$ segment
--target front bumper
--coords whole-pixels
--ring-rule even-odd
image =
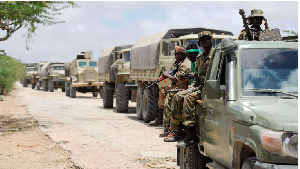
[[[54,79],[51,81],[56,82],[65,82],[65,79]]]
[[[103,86],[104,84],[104,82],[94,82],[90,83],[72,83],[72,87],[86,87],[99,86]]]
[[[298,167],[298,165],[285,165],[277,164],[265,163],[260,161],[256,161],[255,165],[255,169],[297,169]]]

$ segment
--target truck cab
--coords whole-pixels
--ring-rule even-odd
[[[26,66],[26,77],[23,82],[23,87],[28,87],[28,84],[32,83],[31,82],[31,75],[36,74],[37,70],[36,67],[32,66]]]
[[[207,72],[205,85],[203,91],[204,98],[203,101],[197,101],[196,110],[196,139],[180,150],[182,155],[180,161],[182,168],[187,168],[191,166],[198,168],[263,168],[298,168],[298,42],[250,41],[234,41],[231,39],[224,39],[221,44],[217,46],[212,58]]]
[[[49,79],[48,84],[49,88],[49,92],[53,92],[54,90],[55,89],[62,88],[62,92],[65,92],[65,68],[63,63],[59,63],[61,64],[54,64],[50,66],[49,71]]]

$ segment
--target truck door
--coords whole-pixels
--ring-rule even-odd
[[[230,137],[230,132],[231,128],[229,124],[229,120],[226,115],[224,95],[222,93],[221,97],[217,99],[209,99],[205,96],[204,104],[206,108],[206,112],[204,115],[204,117],[201,135],[202,143],[204,147],[205,151],[211,158],[216,159],[216,161],[227,166],[231,166],[230,159]],[[220,50],[216,50],[213,59],[211,70],[207,72],[208,74],[206,80],[216,80],[220,82],[220,91],[224,93],[226,88],[225,83],[226,62],[226,58],[221,54]]]

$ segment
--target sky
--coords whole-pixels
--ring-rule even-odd
[[[110,1],[101,2],[93,1],[77,1],[76,3],[82,7],[78,8],[72,8],[64,9],[58,20],[65,21],[65,23],[48,26],[39,25],[33,38],[33,42],[28,43],[30,50],[26,50],[26,37],[21,35],[25,35],[27,31],[24,27],[15,32],[7,41],[0,41],[0,49],[4,49],[8,55],[18,59],[25,63],[36,63],[41,61],[58,62],[70,62],[75,58],[77,54],[83,51],[93,51],[94,60],[98,58],[102,50],[120,45],[134,44],[140,38],[158,33],[169,29],[201,27],[231,31],[237,37],[243,28],[242,18],[239,14],[239,9],[244,9],[247,16],[251,14],[251,9],[262,9],[270,28],[278,28],[281,30],[292,30],[298,32],[298,1],[266,1],[262,2],[258,1],[183,1],[166,1],[162,2],[156,1],[145,1],[141,2],[133,1],[129,2],[123,1],[122,2]],[[0,37],[4,36],[6,32],[0,30]],[[285,33],[281,32],[282,37],[288,35]]]

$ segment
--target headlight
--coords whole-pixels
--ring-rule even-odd
[[[268,152],[272,154],[275,154],[283,156],[288,156],[298,158],[298,134],[286,133],[282,132],[278,132],[270,130],[265,129],[260,131],[260,137],[263,148]]]

